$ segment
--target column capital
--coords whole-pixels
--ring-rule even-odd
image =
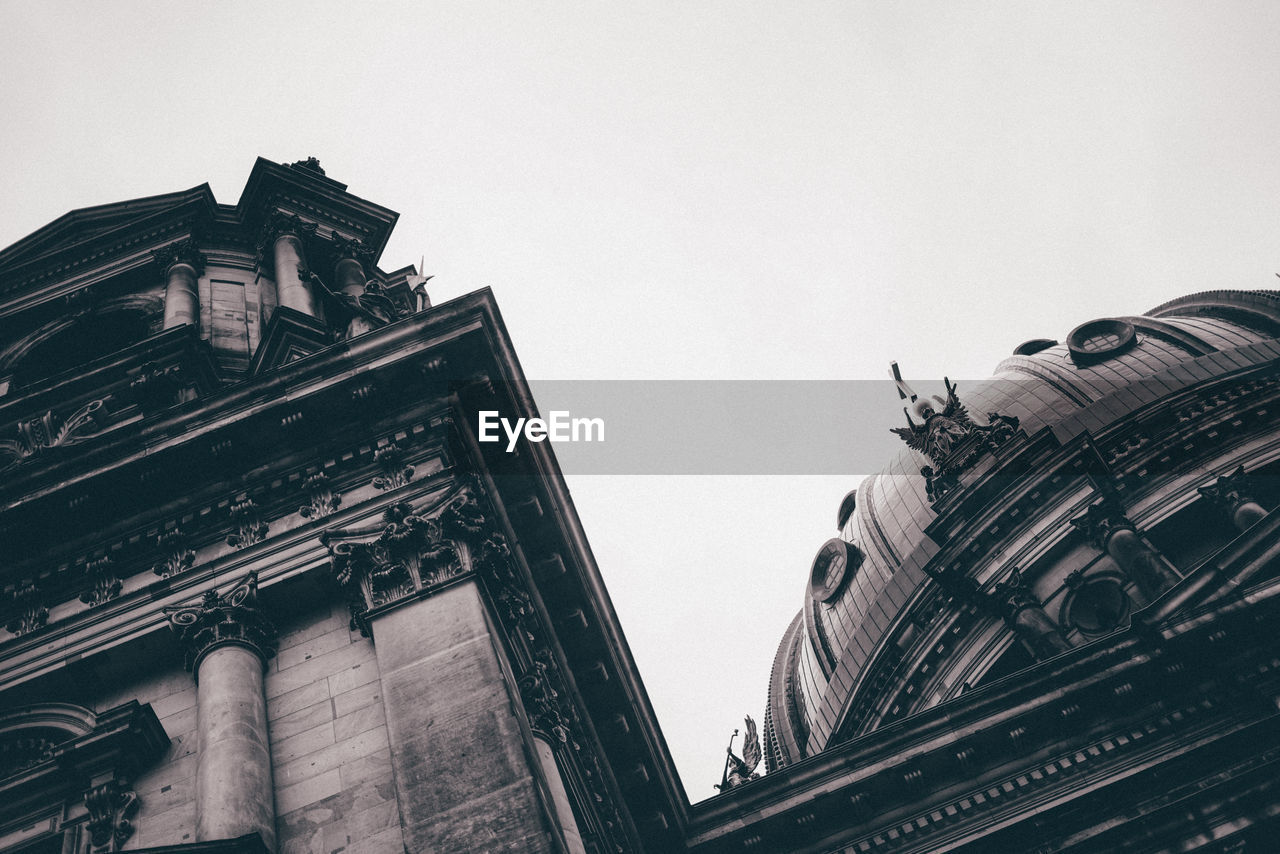
[[[259,656],[264,666],[275,655],[278,636],[274,626],[263,613],[257,599],[257,575],[256,570],[224,594],[212,590],[206,591],[198,605],[165,609],[171,628],[184,647],[186,668],[198,677],[200,662],[209,651],[222,645],[236,645],[248,648]]]
[[[1070,520],[1071,524],[1081,531],[1099,550],[1106,551],[1108,542],[1117,533],[1124,530],[1136,532],[1136,526],[1125,516],[1123,506],[1114,498],[1107,496],[1100,502],[1091,506],[1081,515]]]
[[[504,538],[493,530],[470,485],[462,485],[453,495],[432,507],[416,509],[408,502],[393,503],[384,510],[382,524],[365,530],[328,530],[320,537],[329,550],[333,577],[347,594],[352,616],[352,626],[369,635],[369,613],[402,601],[428,595],[462,577],[491,569],[495,561],[503,560],[508,553]]]
[[[1232,472],[1220,476],[1212,484],[1198,488],[1198,493],[1215,505],[1230,513],[1244,503],[1256,501],[1249,476],[1245,474],[1244,466],[1240,465]]]
[[[301,240],[310,238],[315,235],[317,228],[315,223],[307,222],[297,215],[278,210],[272,210],[266,217],[261,228],[259,242],[260,247],[269,248],[279,238],[283,236],[292,236]]]
[[[162,274],[166,276],[174,266],[182,264],[192,267],[197,276],[203,273],[207,260],[206,256],[200,251],[194,239],[187,238],[162,247],[152,252],[153,257],[162,270]]]

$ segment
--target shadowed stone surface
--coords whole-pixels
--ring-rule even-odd
[[[490,628],[476,584],[470,581],[379,616],[373,625],[405,841],[409,851],[554,851],[524,744]]]

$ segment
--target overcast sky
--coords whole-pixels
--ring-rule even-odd
[[[940,377],[980,379],[1025,338],[1063,336],[1090,318],[1141,312],[1178,295],[1213,288],[1275,288],[1280,267],[1280,5],[1273,3],[687,3],[35,3],[0,0],[0,246],[9,244],[70,209],[210,184],[220,202],[236,202],[256,155],[286,162],[313,155],[354,193],[402,213],[381,265],[388,270],[424,259],[436,303],[488,285],[495,293],[527,375],[533,380],[837,380],[883,378],[892,358],[927,391],[940,391]],[[808,567],[859,471],[827,476],[571,475],[574,498],[688,793],[694,801],[714,794],[729,733],[747,713],[761,720],[771,660],[782,631],[804,600]],[[868,435],[901,423],[890,392],[852,425],[800,418],[790,440],[803,448],[807,433]],[[739,418],[722,426],[727,440],[759,427]]]

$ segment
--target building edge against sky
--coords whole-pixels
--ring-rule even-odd
[[[1277,499],[1280,298],[1273,292],[1214,291],[1174,300],[1142,316],[1089,320],[1059,342],[1028,341],[984,384],[926,398],[904,380],[903,452],[840,507],[841,536],[824,545],[810,570],[804,607],[778,647],[763,729],[767,775],[690,806],[549,445],[522,441],[513,453],[476,441],[478,413],[538,414],[492,296],[486,289],[432,307],[418,269],[377,266],[397,214],[350,194],[311,158],[286,166],[259,159],[236,206],[218,204],[207,187],[73,211],[0,253],[0,533],[6,632],[0,650],[0,849],[26,852],[145,851],[966,851],[1262,850],[1280,807],[1274,763],[1280,758]]]

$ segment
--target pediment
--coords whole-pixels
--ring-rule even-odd
[[[62,216],[0,252],[0,273],[46,258],[61,252],[99,240],[114,232],[131,233],[143,222],[168,212],[177,213],[195,203],[206,203],[212,212],[215,202],[207,183],[188,190],[74,210]]]

